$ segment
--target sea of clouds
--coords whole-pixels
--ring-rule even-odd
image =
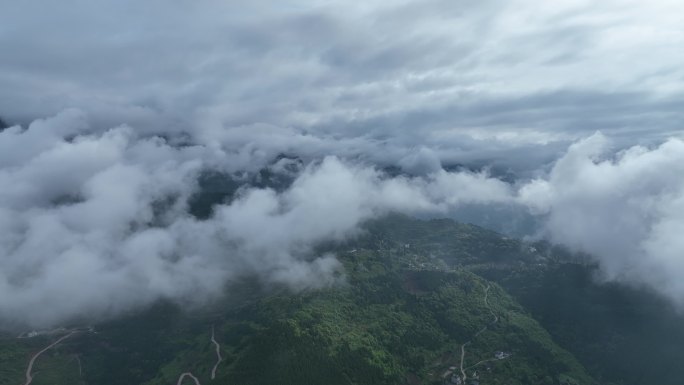
[[[369,156],[351,155],[345,150],[348,139],[297,135],[290,130],[270,128],[270,135],[245,137],[230,131],[209,143],[199,141],[175,145],[163,137],[139,134],[126,125],[93,131],[84,112],[69,109],[55,116],[34,121],[26,127],[11,126],[0,133],[0,319],[9,325],[52,326],[84,316],[99,319],[146,306],[162,298],[194,306],[221,296],[227,284],[245,277],[257,277],[262,283],[284,285],[296,290],[332,285],[344,279],[342,268],[334,255],[313,255],[313,248],[322,242],[347,240],[358,235],[363,221],[391,212],[445,217],[468,205],[522,208],[540,224],[535,234],[593,255],[607,278],[649,286],[683,306],[684,244],[684,141],[674,138],[652,147],[635,146],[616,151],[600,132],[572,144],[549,166],[532,176],[504,182],[485,171],[445,171],[430,148],[407,149],[397,162],[404,171],[388,173]],[[273,173],[286,173],[294,181],[282,190],[244,185],[231,200],[216,206],[209,218],[199,219],[189,213],[189,199],[198,192],[200,175],[210,169],[228,175],[268,167]],[[299,167],[282,167],[278,153],[304,154]],[[283,138],[273,142],[275,132]],[[378,144],[366,143],[361,150]]]

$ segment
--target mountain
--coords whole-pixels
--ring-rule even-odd
[[[88,328],[58,330],[28,338],[5,335],[0,338],[0,384],[22,384],[30,357],[61,337],[69,336],[35,360],[32,384],[175,384],[183,373],[193,374],[201,384],[436,384],[457,383],[465,378],[467,384],[567,384],[630,383],[614,376],[615,365],[600,366],[606,360],[601,349],[582,336],[573,341],[592,321],[572,322],[594,315],[595,308],[584,305],[579,293],[570,304],[580,312],[573,318],[553,317],[552,297],[567,299],[568,294],[548,290],[554,283],[548,280],[562,267],[572,266],[580,270],[590,268],[562,250],[542,243],[530,244],[477,227],[446,220],[420,221],[395,214],[366,224],[364,236],[344,244],[319,245],[319,252],[335,252],[345,268],[344,285],[295,293],[283,288],[263,288],[251,279],[230,287],[224,300],[206,308],[183,310],[173,304],[160,303],[151,309]],[[635,337],[618,329],[612,336]],[[575,281],[567,280],[559,284],[569,290]],[[606,329],[612,320],[604,319],[600,330]],[[183,383],[192,383],[193,379],[187,374]]]

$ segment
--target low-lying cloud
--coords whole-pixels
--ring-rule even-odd
[[[529,182],[520,191],[521,202],[529,206],[535,213],[544,215],[544,234],[552,240],[591,254],[598,260],[605,278],[630,282],[648,286],[671,298],[680,306],[684,306],[684,286],[681,279],[684,274],[684,244],[682,240],[684,221],[684,140],[671,139],[656,147],[650,148],[636,146],[614,154],[610,150],[610,141],[600,133],[571,146],[566,155],[559,159],[547,177]]]
[[[108,317],[166,298],[190,305],[220,296],[226,283],[249,276],[297,290],[334,284],[345,277],[334,255],[315,255],[315,244],[354,237],[361,222],[389,211],[460,218],[519,234],[534,227],[535,234],[595,255],[605,277],[652,287],[684,307],[683,258],[682,130],[684,91],[684,37],[681,20],[684,3],[672,0],[538,1],[371,0],[363,2],[302,0],[233,2],[207,0],[168,2],[126,0],[39,2],[30,0],[5,3],[0,14],[0,261],[0,325],[53,326],[81,316]],[[192,215],[206,175],[230,176],[234,194],[214,210]],[[279,184],[253,183],[265,169]],[[523,220],[504,217],[526,213]]]
[[[332,285],[344,279],[344,272],[334,255],[316,255],[313,248],[322,242],[348,239],[358,234],[360,223],[391,211],[442,216],[469,205],[522,207],[540,220],[544,236],[595,256],[607,278],[647,285],[684,306],[684,288],[679,279],[684,273],[682,233],[684,226],[684,142],[674,138],[654,148],[636,147],[614,152],[605,136],[597,134],[571,145],[547,172],[541,169],[537,178],[505,182],[484,172],[445,171],[431,148],[423,147],[395,152],[404,173],[386,173],[374,163],[372,154],[362,157],[341,151],[350,140],[280,131],[283,140],[273,142],[271,135],[225,133],[221,140],[173,145],[158,136],[140,136],[130,127],[120,126],[101,132],[91,130],[86,114],[69,109],[55,117],[35,121],[25,129],[15,126],[0,132],[0,272],[0,325],[52,326],[85,316],[97,319],[140,308],[163,298],[191,306],[221,296],[226,284],[245,277],[255,277],[267,285],[285,285],[295,290]],[[199,191],[199,178],[207,169],[235,175],[269,166],[271,172],[287,174],[293,183],[280,189],[241,186],[230,200],[216,206],[208,219],[199,219],[189,213],[190,198]],[[282,152],[303,156],[304,163],[292,168],[287,157],[276,161]],[[357,137],[362,149],[376,148],[377,143]]]
[[[392,210],[412,212],[439,211],[463,203],[509,199],[509,185],[481,174],[434,172],[424,178],[388,177],[373,167],[331,156],[312,161],[300,171],[293,183],[281,193],[269,188],[241,188],[231,202],[216,207],[212,216],[202,221],[189,214],[188,201],[197,190],[197,180],[202,171],[238,160],[250,165],[265,160],[262,152],[241,154],[205,146],[171,146],[159,137],[138,137],[130,127],[120,126],[101,133],[89,133],[83,114],[71,109],[51,119],[34,121],[26,130],[16,125],[0,133],[0,186],[0,312],[3,323],[39,326],[56,324],[83,315],[105,317],[143,306],[163,297],[189,304],[221,296],[226,283],[247,276],[256,276],[266,283],[284,284],[296,289],[333,284],[343,273],[334,256],[313,256],[312,247],[323,241],[343,240],[356,233],[360,222]]]

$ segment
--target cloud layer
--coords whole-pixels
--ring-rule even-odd
[[[530,0],[459,2],[449,0],[348,2],[328,1],[239,2],[211,0],[164,2],[67,0],[55,4],[30,0],[4,5],[0,18],[0,118],[12,127],[0,130],[0,324],[52,325],[86,314],[104,318],[166,297],[187,304],[190,298],[210,299],[221,293],[225,283],[247,275],[298,289],[332,284],[344,275],[334,257],[311,254],[315,243],[354,236],[358,223],[388,211],[440,215],[463,215],[494,207],[505,213],[526,212],[538,220],[542,235],[596,255],[606,277],[648,285],[684,305],[681,231],[683,226],[682,131],[684,93],[683,2],[671,0],[554,1],[544,5]],[[244,186],[209,218],[201,221],[188,213],[204,172],[211,170],[244,182],[264,168],[294,183],[278,190]]]
[[[602,135],[597,134],[571,146],[566,155],[557,162],[547,178],[533,181],[524,186],[520,193],[520,199],[536,213],[545,214],[545,230],[550,239],[589,253],[598,259],[605,277],[648,286],[670,297],[680,306],[684,306],[684,286],[681,279],[684,274],[684,244],[681,237],[684,221],[684,141],[672,138],[656,148],[632,147],[615,155],[609,152],[609,141]]]
[[[342,1],[254,1],[249,4],[218,0],[180,1],[171,6],[162,1],[103,1],[96,6],[84,0],[70,0],[52,4],[30,0],[6,5],[0,18],[0,50],[7,53],[0,64],[0,116],[21,124],[74,107],[87,112],[94,125],[105,129],[124,123],[146,132],[195,131],[200,127],[208,141],[225,130],[260,125],[338,137],[378,139],[401,148],[422,145],[433,149],[445,163],[479,160],[529,164],[552,160],[570,142],[601,130],[624,146],[639,142],[655,143],[681,130],[684,77],[683,29],[680,17],[684,9],[680,1],[609,0],[598,3],[581,0],[564,0],[542,5],[530,0],[463,2],[444,0],[414,1],[367,1],[361,6]]]
[[[60,323],[81,315],[105,317],[143,306],[163,297],[185,303],[202,302],[222,294],[225,284],[240,277],[255,276],[268,284],[284,284],[296,289],[329,285],[341,277],[340,265],[333,256],[312,255],[312,247],[323,241],[342,240],[355,233],[360,222],[388,211],[435,212],[466,202],[508,200],[509,188],[505,183],[480,174],[435,172],[423,179],[400,177],[389,179],[373,167],[329,157],[310,162],[281,194],[272,189],[242,188],[232,202],[219,206],[208,220],[199,220],[188,213],[188,200],[197,189],[197,179],[202,171],[230,161],[232,152],[218,152],[207,146],[172,147],[159,137],[138,137],[130,127],[120,126],[101,133],[89,133],[82,114],[71,109],[52,118],[36,121],[25,130],[17,125],[1,132],[0,193],[0,312],[3,323],[40,326]],[[251,163],[258,163],[263,155],[256,155]]]
[[[360,222],[392,211],[443,216],[467,206],[502,206],[523,208],[540,219],[545,236],[596,256],[606,277],[651,286],[683,305],[684,289],[679,279],[684,273],[680,235],[683,224],[684,184],[681,178],[684,162],[684,142],[674,138],[655,148],[633,147],[616,153],[609,151],[607,139],[599,133],[572,145],[548,172],[532,180],[508,183],[483,173],[443,170],[428,148],[404,155],[404,167],[421,170],[414,177],[407,173],[391,176],[367,161],[336,156],[314,157],[303,166],[286,168],[287,159],[276,162],[275,151],[236,152],[230,148],[198,145],[172,146],[159,137],[140,137],[131,127],[121,126],[99,133],[90,132],[86,117],[77,110],[68,110],[52,118],[35,121],[25,129],[15,125],[0,133],[0,298],[1,323],[8,325],[50,326],[86,315],[98,318],[115,315],[166,298],[191,306],[221,295],[226,283],[248,276],[259,278],[265,284],[286,285],[296,290],[329,285],[343,279],[344,273],[334,256],[313,254],[313,247],[322,242],[348,239],[357,234]],[[230,201],[216,207],[210,218],[202,221],[189,214],[188,202],[197,190],[200,174],[208,169],[237,175],[246,170],[243,165],[271,164],[271,171],[286,173],[294,182],[283,190],[243,186]],[[269,147],[253,141],[254,149]]]

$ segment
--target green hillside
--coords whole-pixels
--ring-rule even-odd
[[[368,224],[368,233],[350,244],[321,246],[321,250],[334,251],[345,266],[346,284],[331,288],[295,294],[283,289],[260,290],[251,281],[228,289],[230,301],[199,312],[181,312],[174,305],[162,304],[143,313],[96,326],[97,333],[82,331],[40,356],[34,369],[34,384],[175,384],[181,373],[192,372],[202,383],[237,384],[439,384],[455,382],[461,377],[461,355],[468,384],[595,384],[572,354],[557,345],[546,331],[498,285],[488,281],[462,267],[446,267],[453,261],[483,262],[500,258],[496,253],[511,253],[521,245],[480,228],[441,221],[423,222],[401,217],[390,217]],[[6,336],[0,343],[0,384],[21,384],[29,356],[57,337],[45,336],[22,339]],[[223,357],[212,382],[210,376],[216,357],[210,338],[212,326]],[[438,251],[444,256],[454,254],[444,261],[435,255]]]

